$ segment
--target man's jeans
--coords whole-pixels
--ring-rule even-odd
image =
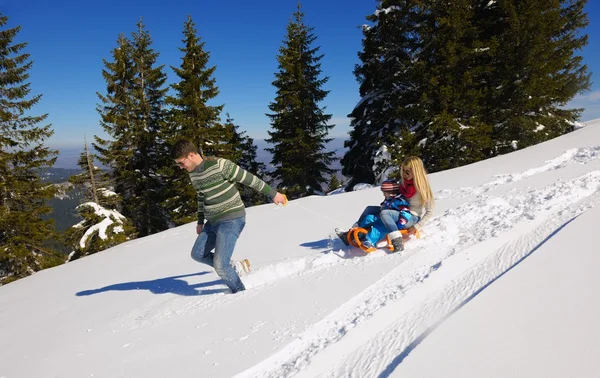
[[[244,217],[219,222],[213,225],[209,221],[205,224],[203,230],[198,236],[192,250],[191,255],[194,260],[213,266],[216,272],[231,290],[233,294],[246,289],[240,278],[231,264],[231,259],[237,240],[245,225],[245,217]],[[214,253],[210,252],[214,249]]]

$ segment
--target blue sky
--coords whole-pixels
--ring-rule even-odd
[[[96,92],[105,93],[105,83],[101,76],[102,60],[110,58],[119,33],[131,34],[141,16],[154,42],[153,47],[160,55],[157,63],[164,64],[169,84],[177,79],[170,66],[180,66],[183,25],[188,14],[192,15],[199,34],[211,56],[209,64],[218,66],[215,75],[220,92],[213,104],[225,104],[225,109],[252,138],[265,138],[269,129],[268,105],[274,98],[275,90],[271,83],[277,70],[276,56],[285,36],[287,24],[296,8],[297,0],[221,1],[186,1],[174,0],[167,2],[128,0],[86,1],[0,0],[0,11],[9,18],[9,27],[22,26],[16,41],[29,43],[26,49],[34,61],[30,79],[33,94],[43,94],[42,100],[33,110],[34,114],[48,113],[55,133],[48,143],[52,148],[81,147],[85,133],[90,141],[93,135],[107,136],[99,125]],[[365,16],[375,11],[376,0],[303,0],[302,5],[306,23],[314,28],[317,46],[321,46],[323,75],[330,78],[324,89],[332,91],[323,103],[337,125],[329,134],[334,137],[345,137],[349,129],[347,115],[359,100],[358,85],[351,71],[358,62],[357,53],[361,48],[361,25],[366,23]],[[586,108],[582,121],[600,118],[600,87],[596,82],[596,72],[600,72],[600,3],[586,5],[590,24],[586,30],[589,36],[589,43],[582,53],[592,75],[592,91],[575,98],[571,105]]]

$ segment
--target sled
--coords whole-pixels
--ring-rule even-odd
[[[377,248],[371,247],[372,248],[367,248],[362,244],[360,236],[364,234],[365,235],[369,232],[365,228],[359,227],[354,227],[348,231],[347,236],[347,240],[350,245],[357,247],[368,253],[374,252],[379,248],[388,250],[393,251],[394,249],[392,244],[388,236],[386,234],[385,240],[385,244],[381,246],[382,241],[377,242]],[[400,230],[404,241],[408,239],[410,235],[409,231],[406,229]],[[417,229],[414,234],[417,239],[420,239],[420,234]]]

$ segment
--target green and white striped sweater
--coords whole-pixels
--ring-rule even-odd
[[[214,157],[206,157],[201,164],[189,173],[192,184],[198,194],[198,223],[203,224],[205,219],[213,224],[221,221],[238,218],[245,215],[245,208],[235,183],[240,183],[250,187],[274,199],[277,192],[263,181],[227,159]]]

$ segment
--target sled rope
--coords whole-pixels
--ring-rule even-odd
[[[332,218],[326,215],[312,209],[310,209],[299,204],[296,204],[296,205],[305,210],[311,212],[320,216],[333,222],[338,225],[342,225],[343,227],[343,223],[338,220]]]

